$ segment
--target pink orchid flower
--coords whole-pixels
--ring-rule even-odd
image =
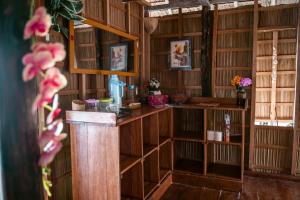
[[[65,76],[56,68],[51,68],[47,70],[44,79],[40,84],[40,90],[39,94],[35,100],[33,106],[32,110],[34,111],[38,108],[40,108],[52,102],[52,99],[53,97],[56,93],[67,85],[67,80]]]
[[[60,43],[48,43],[38,42],[33,45],[32,46],[31,48],[33,52],[49,51],[51,53],[52,57],[56,63],[57,62],[63,61],[66,55],[66,52],[64,48],[64,45]]]
[[[60,90],[64,88],[67,84],[67,80],[65,76],[61,73],[59,69],[55,68],[51,68],[46,71],[46,72],[44,80],[40,83],[40,91],[49,90],[53,90],[53,95]]]
[[[40,36],[42,37],[47,35],[49,31],[51,24],[51,17],[47,12],[45,8],[46,7],[39,7],[35,12],[33,17],[26,23],[24,30],[24,36],[23,34],[24,39],[28,39],[32,36]]]
[[[63,129],[63,124],[62,120],[56,120],[46,128],[48,129],[46,130],[40,135],[39,140],[39,144],[40,148],[42,151],[41,156],[39,161],[39,165],[44,167],[51,163],[56,155],[61,149],[63,144],[60,142],[68,136],[65,134],[60,134]]]
[[[52,105],[52,110],[48,115],[46,121],[47,124],[51,124],[56,117],[60,114],[61,110],[62,109],[58,108],[59,103],[58,102],[58,97],[57,93],[54,97]]]
[[[29,53],[23,56],[23,57],[22,61],[25,66],[25,67],[23,70],[23,79],[25,82],[30,80],[37,76],[38,74],[41,70],[45,70],[54,66],[55,64],[55,62],[52,57],[51,53],[47,51],[40,51],[42,52],[33,53]]]

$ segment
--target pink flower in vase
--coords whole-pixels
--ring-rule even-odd
[[[58,102],[58,97],[57,93],[54,97],[52,105],[52,110],[48,115],[46,121],[47,124],[51,124],[58,115],[59,117],[59,115],[61,111],[60,107],[59,109],[58,107],[59,103]]]
[[[242,87],[247,87],[251,85],[252,85],[252,80],[249,78],[241,78],[240,85]]]
[[[68,136],[65,134],[60,134],[63,129],[63,124],[62,120],[58,120],[56,121],[55,121],[47,127],[47,130],[43,131],[39,138],[39,144],[40,148],[42,151],[41,156],[39,161],[39,165],[44,167],[51,163],[56,155],[61,149],[63,144],[60,142]]]
[[[28,39],[32,36],[40,36],[42,37],[47,35],[51,26],[51,16],[49,15],[44,7],[39,7],[35,12],[33,17],[27,22],[24,29],[24,33],[23,35],[24,39]]]
[[[29,53],[23,56],[23,57],[22,61],[25,66],[25,67],[23,70],[23,79],[24,81],[28,81],[32,79],[36,76],[38,75],[38,74],[41,70],[45,70],[54,66],[55,64],[55,62],[50,52],[46,51],[40,51],[42,52],[33,53]]]
[[[50,52],[54,61],[57,62],[63,61],[66,55],[66,52],[63,44],[59,43],[48,43],[39,42],[37,43],[33,44],[31,48],[33,52],[37,53],[42,51],[46,51]]]

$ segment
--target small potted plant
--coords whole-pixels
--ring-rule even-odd
[[[250,86],[252,85],[252,81],[251,79],[246,77],[242,77],[238,75],[237,75],[232,79],[231,84],[236,87],[237,95],[237,104],[238,106],[247,107],[247,97],[246,93],[245,88]]]
[[[168,96],[166,95],[162,95],[160,89],[160,81],[154,78],[152,78],[149,82],[148,86],[149,92],[148,100],[148,104],[155,107],[161,107],[165,105],[168,101]]]

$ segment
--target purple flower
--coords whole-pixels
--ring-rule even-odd
[[[240,86],[243,87],[247,87],[251,85],[252,85],[252,80],[249,78],[242,78],[240,82]]]

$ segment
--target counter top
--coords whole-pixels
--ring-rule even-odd
[[[144,106],[140,109],[132,110],[132,113],[125,117],[117,118],[115,113],[96,112],[90,111],[66,111],[66,119],[68,123],[81,123],[79,122],[88,123],[94,123],[103,125],[108,126],[120,126],[124,124],[128,123],[140,118],[172,108],[195,109],[218,110],[246,111],[248,108],[239,107],[234,103],[235,99],[227,99],[207,98],[193,98],[188,104],[176,105],[170,105],[160,108],[156,108],[148,106]]]

